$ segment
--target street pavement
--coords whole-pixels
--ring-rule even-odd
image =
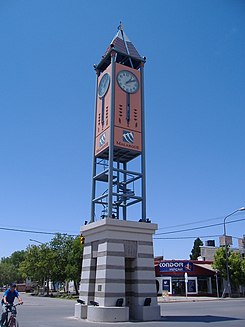
[[[21,327],[78,327],[91,327],[95,326],[104,327],[115,325],[118,327],[135,327],[139,326],[148,327],[198,327],[206,326],[219,327],[245,327],[245,299],[228,299],[206,298],[195,298],[175,297],[171,297],[167,300],[159,297],[159,303],[161,307],[161,321],[149,322],[104,323],[94,323],[74,318],[74,306],[77,301],[70,300],[32,296],[29,294],[21,294],[24,301],[24,305],[18,307],[18,313],[17,317]]]

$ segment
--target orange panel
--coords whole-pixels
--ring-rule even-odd
[[[142,121],[141,98],[140,84],[137,91],[128,95],[128,93],[122,90],[117,81],[118,73],[123,70],[129,71],[135,75],[140,83],[140,73],[139,71],[123,65],[116,63],[115,72],[115,109],[114,132],[114,147],[140,152],[142,151]],[[95,156],[103,156],[102,153],[109,147],[110,139],[109,141],[110,136],[111,98],[111,64],[98,79],[98,86],[100,85],[100,81],[107,72],[110,76],[110,85],[102,100],[97,93],[96,123],[96,135]],[[127,121],[127,105],[128,101],[130,105],[130,119]],[[102,114],[104,117],[104,123],[102,123]],[[102,112],[102,107],[104,108],[104,112]]]
[[[98,85],[99,85],[102,78],[105,74],[105,73],[109,73],[110,77],[110,83],[109,88],[107,92],[104,97],[104,124],[102,124],[102,104],[103,100],[97,95],[97,99],[96,118],[96,137],[101,134],[104,130],[108,128],[110,124],[110,108],[111,88],[111,66],[109,66],[101,75],[98,79]]]
[[[95,156],[97,156],[109,147],[110,130],[108,127],[106,130],[101,133],[101,134],[96,137],[95,152]]]
[[[126,70],[133,73],[138,79],[140,84],[140,72],[139,71],[126,66],[120,64],[116,64],[115,87],[115,120],[114,125],[122,128],[129,129],[133,131],[141,132],[142,126],[142,119],[141,114],[142,116],[141,105],[141,96],[140,85],[138,91],[129,95],[130,109],[130,119],[128,122],[126,118],[127,110],[127,93],[122,90],[118,84],[117,79],[118,73],[122,70]]]
[[[141,138],[142,134],[136,131],[132,131],[132,130],[115,127],[114,132],[114,146],[128,149],[132,149],[133,151],[137,151],[141,152],[142,150],[142,140]]]

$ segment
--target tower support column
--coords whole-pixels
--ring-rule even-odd
[[[146,170],[145,151],[145,118],[144,109],[145,111],[144,104],[144,65],[142,62],[141,65],[140,69],[141,75],[141,104],[142,116],[141,114],[142,120],[142,131],[141,135],[142,139],[142,147],[141,162],[142,182],[142,221],[146,222]]]
[[[113,194],[112,196],[113,190],[113,169],[114,149],[114,128],[110,128],[110,136],[109,157],[109,165],[108,186],[108,217],[112,217],[113,203],[112,204],[113,198]],[[115,101],[114,88],[112,88],[111,91],[111,104],[110,102],[111,110],[111,121],[109,125],[114,126],[115,103]],[[111,75],[112,85],[114,85],[115,81],[115,67],[116,53],[112,51],[111,56]]]

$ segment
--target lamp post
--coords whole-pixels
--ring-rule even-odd
[[[219,298],[219,290],[218,275],[218,269],[215,270],[216,272],[215,276],[216,280],[216,286],[217,298]]]
[[[227,285],[228,289],[229,297],[231,297],[231,286],[229,273],[228,258],[228,253],[226,237],[226,222],[227,218],[240,211],[245,211],[245,207],[240,207],[242,208],[237,209],[231,213],[227,215],[224,219],[224,233],[223,233],[225,241],[225,254],[226,256],[225,261],[226,267],[227,281]]]

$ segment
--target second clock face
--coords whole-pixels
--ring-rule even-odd
[[[117,76],[117,80],[118,84],[122,90],[128,93],[135,93],[138,91],[139,87],[139,82],[137,77],[131,72],[126,70],[123,70],[119,72]]]
[[[110,81],[110,75],[107,73],[105,73],[102,77],[99,84],[98,90],[98,94],[101,99],[106,93],[109,87]]]

